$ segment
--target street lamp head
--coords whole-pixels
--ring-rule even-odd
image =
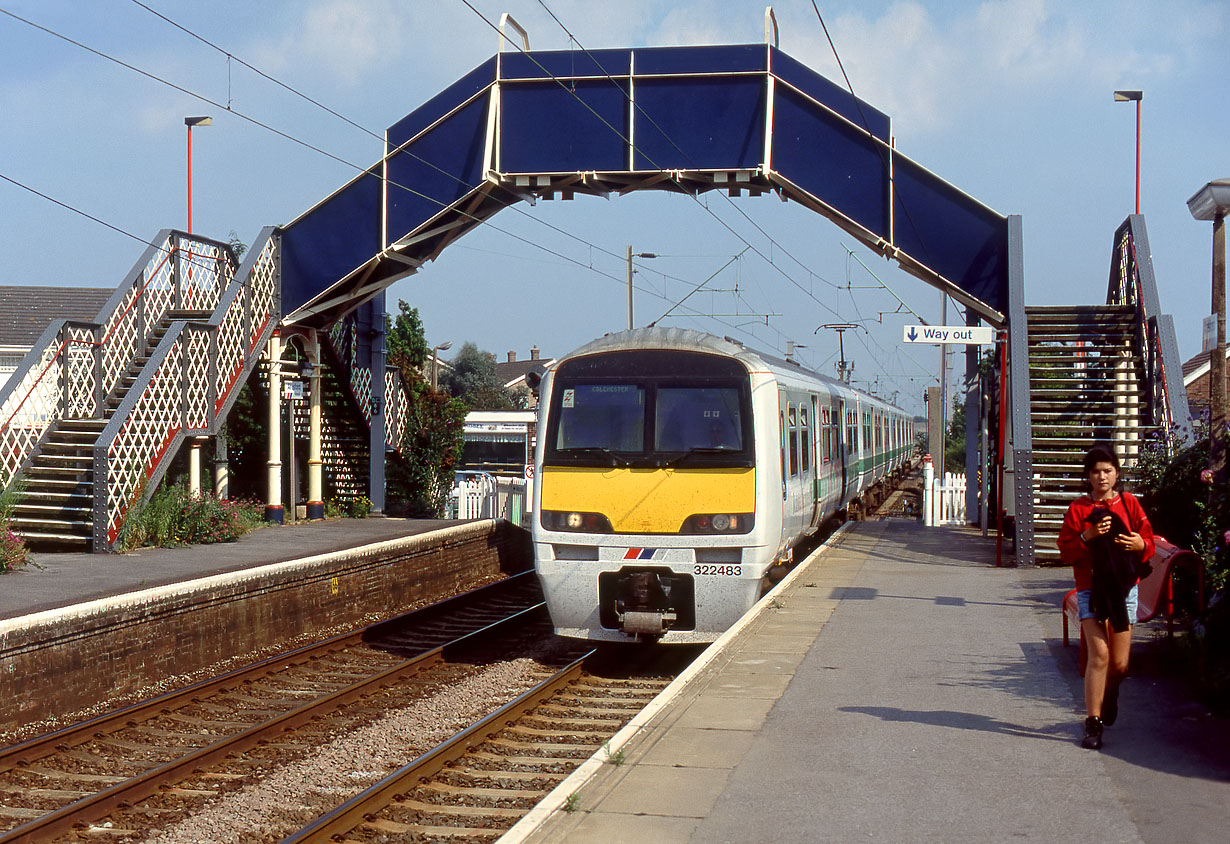
[[[447,350],[451,348],[451,340],[442,343],[433,347],[436,351],[442,351]]]
[[[1114,100],[1118,102],[1135,101],[1140,102],[1143,98],[1143,92],[1139,90],[1116,90],[1114,93]]]
[[[190,128],[198,126],[207,126],[212,125],[212,117],[208,116],[199,116],[195,117],[186,117],[184,120],[185,125]]]
[[[1194,220],[1213,221],[1219,216],[1225,216],[1230,213],[1230,178],[1221,178],[1210,182],[1205,185],[1186,201]]]

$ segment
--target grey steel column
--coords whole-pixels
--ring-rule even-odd
[[[1035,566],[1034,550],[1032,438],[1028,369],[1028,339],[1024,292],[1022,220],[1018,214],[1008,216],[1009,303],[1008,317],[1010,402],[1015,518],[1015,564],[1019,566]]]
[[[369,339],[367,346],[368,358],[367,362],[371,375],[371,419],[369,439],[369,495],[372,505],[372,513],[378,515],[383,514],[385,503],[385,457],[387,440],[385,422],[385,296],[383,291],[363,306],[360,327],[365,329]]]
[[[979,441],[981,406],[981,390],[979,386],[979,364],[982,352],[982,346],[970,345],[966,347],[965,402],[965,461],[967,481],[966,506],[966,523],[973,523],[976,519],[979,500],[979,481],[980,475],[985,485],[985,475],[979,472]],[[977,326],[980,319],[971,308],[966,308],[966,325]]]

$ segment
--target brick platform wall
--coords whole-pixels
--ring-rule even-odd
[[[230,658],[331,628],[357,626],[365,616],[390,617],[414,606],[448,597],[496,576],[527,570],[533,564],[528,533],[506,522],[486,521],[293,561],[138,592],[25,617],[21,627],[0,632],[0,725],[10,726],[74,712],[112,696],[144,688],[170,676],[186,674]]]

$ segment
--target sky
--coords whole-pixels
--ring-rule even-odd
[[[765,3],[725,0],[272,0],[132,0],[0,0],[0,71],[0,285],[116,286],[160,229],[187,227],[185,116],[210,115],[214,125],[193,130],[193,225],[197,234],[252,243],[264,226],[289,223],[381,157],[384,130],[497,51],[496,23],[505,11],[527,30],[533,50],[764,43]],[[1115,89],[1142,89],[1141,196],[1163,311],[1173,315],[1182,359],[1200,352],[1201,321],[1210,311],[1212,227],[1191,217],[1185,201],[1210,180],[1230,176],[1230,76],[1225,59],[1230,35],[1230,4],[1222,0],[1090,0],[1074,3],[1057,0],[817,0],[832,47],[810,0],[774,3],[781,50],[845,87],[833,47],[856,95],[890,116],[897,150],[997,212],[1022,216],[1027,305],[1104,303],[1114,231],[1135,208],[1136,105],[1112,100]],[[768,198],[689,197],[642,192],[609,199],[592,197],[506,209],[387,292],[390,312],[403,300],[419,310],[430,344],[471,342],[504,361],[510,351],[524,360],[534,345],[548,359],[626,325],[625,249],[659,256],[636,261],[635,320],[707,330],[780,355],[793,343],[800,362],[832,376],[837,370],[839,334],[823,325],[857,323],[840,337],[855,383],[920,414],[924,388],[938,383],[939,347],[902,343],[904,324],[941,324],[941,295],[812,212]],[[11,13],[145,72],[146,76],[13,18]],[[342,120],[286,89],[299,91],[347,118]],[[947,323],[962,321],[950,302]]]

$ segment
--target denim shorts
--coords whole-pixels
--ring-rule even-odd
[[[1078,590],[1076,594],[1079,616],[1080,620],[1096,617],[1090,608],[1091,594],[1092,590]],[[1129,623],[1135,624],[1137,616],[1138,594],[1138,586],[1133,586],[1126,597],[1125,601]]]

